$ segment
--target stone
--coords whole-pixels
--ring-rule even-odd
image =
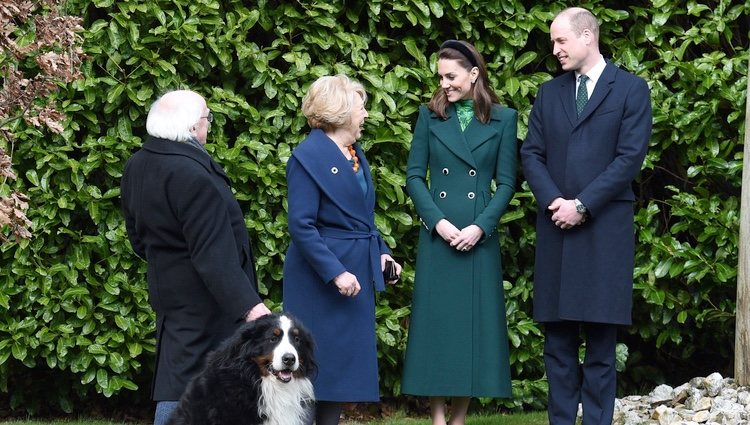
[[[704,383],[704,387],[707,391],[707,395],[711,397],[716,397],[721,391],[724,385],[724,380],[720,373],[712,373],[705,379]]]
[[[671,400],[674,398],[673,393],[674,392],[672,387],[667,385],[662,384],[656,387],[649,395],[652,400],[657,403],[663,401]]]
[[[707,410],[703,410],[696,413],[692,416],[692,421],[699,423],[703,423],[708,421],[710,417],[711,416],[709,411]]]
[[[633,395],[617,399],[615,403],[615,411],[612,425],[750,425],[750,388],[737,386],[732,378],[724,378],[718,373],[713,373],[705,377],[693,377],[689,382],[673,388],[667,385],[659,385],[646,396]]]

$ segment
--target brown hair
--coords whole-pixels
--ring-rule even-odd
[[[465,41],[458,41],[471,53],[478,69],[478,76],[475,83],[472,86],[471,95],[474,105],[474,112],[478,120],[484,124],[490,121],[492,103],[499,103],[499,98],[489,84],[488,75],[484,59],[474,46]],[[443,119],[447,118],[447,110],[449,103],[447,96],[442,87],[438,87],[428,104],[428,108]],[[448,47],[442,47],[438,53],[438,59],[446,59],[455,60],[464,68],[469,71],[474,67],[470,59],[463,53],[456,49]]]

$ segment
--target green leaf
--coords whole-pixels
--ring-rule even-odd
[[[655,274],[657,278],[661,278],[667,275],[669,271],[672,266],[672,259],[670,258],[659,263],[656,268],[655,273]]]
[[[116,315],[115,318],[115,322],[118,327],[123,330],[126,331],[130,328],[128,320],[122,317],[123,316]]]
[[[85,287],[75,286],[77,287],[71,287],[65,290],[63,294],[62,298],[65,299],[87,295],[89,295],[89,290]]]
[[[109,386],[109,376],[106,370],[104,369],[98,369],[96,373],[96,381],[98,386],[103,389],[107,389]]]
[[[24,361],[26,359],[27,353],[27,348],[23,345],[19,343],[14,343],[11,347],[11,352],[14,358],[20,361]]]
[[[40,183],[36,170],[28,170],[25,175],[28,181],[35,186],[40,186]]]
[[[533,51],[527,51],[529,52],[524,52],[521,56],[516,59],[513,66],[515,71],[520,71],[524,67],[538,58],[537,57],[537,53]]]

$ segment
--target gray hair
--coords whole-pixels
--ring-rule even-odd
[[[342,74],[333,76],[324,76],[317,79],[310,87],[302,102],[302,110],[311,128],[319,128],[326,131],[342,127],[351,122],[355,96],[359,96],[366,103],[367,96],[363,86],[359,83]]]
[[[203,113],[204,101],[202,97],[196,93],[188,90],[178,90],[167,92],[153,103],[149,111],[146,123],[146,128],[149,135],[164,139],[181,142],[186,142],[192,139],[191,128],[200,120]]]

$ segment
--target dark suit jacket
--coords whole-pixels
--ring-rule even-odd
[[[134,251],[148,262],[149,300],[157,315],[157,362],[152,391],[153,400],[177,400],[191,377],[202,367],[205,356],[240,325],[246,312],[261,301],[258,295],[253,256],[242,212],[230,188],[228,179],[219,165],[201,148],[185,143],[149,138],[127,163],[121,183],[121,194],[128,235]]]
[[[539,321],[576,320],[629,325],[631,318],[634,244],[633,207],[634,196],[631,185],[641,168],[650,139],[652,121],[649,89],[645,81],[608,63],[605,68],[580,118],[575,115],[575,76],[571,71],[541,85],[530,116],[528,134],[521,151],[524,173],[538,204],[536,261],[534,287],[534,318]],[[578,198],[589,210],[590,216],[584,224],[568,230],[561,230],[552,223],[546,208],[557,197],[568,199]]]

